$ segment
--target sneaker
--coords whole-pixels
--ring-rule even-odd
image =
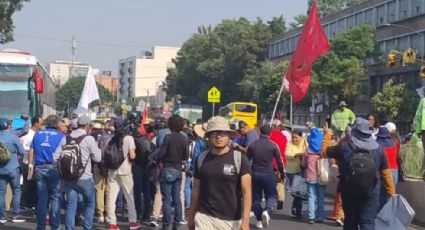
[[[257,229],[263,229],[263,225],[262,221],[257,221],[256,226]]]
[[[116,224],[109,224],[108,230],[119,230],[118,225]]]
[[[344,224],[342,220],[340,219],[336,219],[335,222],[336,222],[338,226],[344,226]]]
[[[143,226],[139,223],[135,222],[130,222],[129,225],[130,230],[133,230],[141,228]]]
[[[254,217],[255,215],[253,211],[250,212],[250,217]]]
[[[308,222],[308,224],[314,224],[315,223],[313,219],[309,219]]]
[[[3,219],[5,218],[1,219],[0,218],[0,223],[3,224],[7,223],[7,219]]]
[[[22,223],[26,221],[27,220],[23,219],[19,216],[16,216],[12,218],[12,222],[15,223]]]
[[[183,219],[184,220],[180,221],[180,225],[186,225],[188,222],[187,221]]]
[[[104,216],[100,216],[98,217],[97,218],[97,222],[101,224],[105,223],[105,219]]]
[[[325,221],[323,219],[319,218],[315,220],[315,223],[322,223]]]
[[[157,221],[158,220],[154,220],[150,221],[149,225],[152,227],[159,227],[159,225]]]
[[[264,227],[264,228],[268,228],[269,227],[270,217],[268,213],[268,211],[263,211],[262,216],[262,223]]]
[[[282,210],[283,208],[283,201],[277,201],[277,210]]]

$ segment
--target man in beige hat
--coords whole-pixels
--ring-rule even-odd
[[[245,155],[238,151],[234,151],[230,146],[230,138],[234,131],[230,129],[229,123],[224,117],[217,116],[212,118],[208,121],[205,136],[210,141],[210,149],[201,153],[196,161],[191,197],[191,208],[189,218],[189,230],[200,229],[249,229],[249,219],[252,201],[251,175],[251,171],[248,159]],[[242,199],[239,195],[242,194]]]

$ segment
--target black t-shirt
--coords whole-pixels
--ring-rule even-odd
[[[246,174],[251,172],[251,170],[248,159],[243,153],[242,155],[240,173],[237,174],[233,151],[233,149],[223,155],[218,156],[214,155],[210,152],[205,158],[200,169],[198,169],[198,163],[195,164],[195,168],[194,177],[200,180],[200,195],[199,199],[200,203],[199,208],[199,212],[224,220],[240,220],[242,211],[241,206],[242,199],[241,184],[241,177]]]

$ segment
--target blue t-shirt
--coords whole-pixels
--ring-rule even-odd
[[[55,129],[48,128],[44,130],[40,130],[35,133],[33,140],[30,148],[34,150],[34,161],[35,165],[39,164],[48,163],[54,163],[55,159],[54,160],[53,154],[61,142],[64,136],[65,135]]]
[[[14,135],[7,130],[2,130],[4,131],[0,131],[0,142],[4,144],[4,145],[9,151],[11,155],[10,159],[6,164],[0,165],[0,174],[4,175],[5,174],[9,174],[18,168],[19,168],[18,155],[22,155],[26,152],[25,151],[17,136]]]

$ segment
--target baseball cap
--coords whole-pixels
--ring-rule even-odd
[[[0,120],[0,130],[5,130],[7,129],[9,124],[10,124],[10,120],[4,117],[1,117]]]

